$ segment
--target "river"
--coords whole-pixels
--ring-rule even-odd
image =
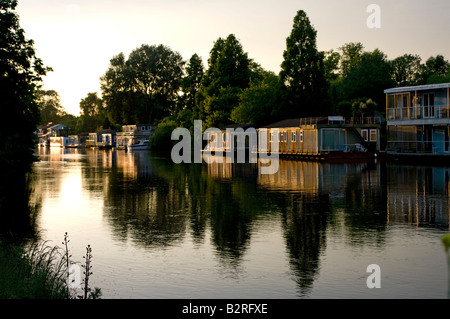
[[[446,298],[448,287],[446,256],[440,238],[449,231],[449,168],[443,167],[397,165],[390,163],[324,163],[280,160],[277,174],[262,175],[257,164],[174,164],[170,158],[147,151],[126,152],[118,150],[42,149],[36,150],[40,161],[35,163],[30,202],[37,208],[36,227],[40,237],[52,244],[61,246],[65,231],[69,234],[72,259],[82,262],[87,244],[93,248],[91,287],[100,287],[105,299],[214,298],[254,299],[263,298],[277,299],[366,298]],[[377,281],[381,288],[368,288],[369,265],[379,265]]]

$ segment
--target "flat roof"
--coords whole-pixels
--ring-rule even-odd
[[[428,90],[443,89],[450,88],[450,83],[443,83],[441,84],[434,84],[426,85],[414,86],[402,87],[392,88],[384,90],[384,93],[388,94],[391,93],[399,93],[404,92],[419,91]]]

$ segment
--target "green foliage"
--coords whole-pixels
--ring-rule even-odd
[[[67,297],[66,283],[65,279],[64,266],[60,252],[57,248],[48,246],[44,243],[34,243],[26,249],[22,246],[0,245],[0,267],[1,271],[0,282],[0,299],[63,299]]]
[[[444,246],[446,252],[448,252],[450,248],[450,234],[448,234],[443,236],[442,235],[441,240]]]
[[[239,105],[239,98],[242,90],[248,87],[254,72],[255,65],[244,51],[242,46],[232,33],[225,39],[219,38],[215,43],[210,53],[208,64],[208,68],[203,77],[196,99],[196,108],[193,113],[198,119],[205,120],[210,127],[216,127],[225,125],[231,123],[230,115],[233,109]]]
[[[88,93],[86,97],[80,101],[80,106],[81,114],[78,119],[76,127],[76,131],[80,133],[83,132],[94,132],[98,131],[101,127],[110,128],[105,126],[112,126],[109,120],[109,117],[103,106],[103,100],[97,96],[97,93]]]
[[[186,67],[186,74],[182,80],[182,95],[178,99],[178,111],[185,109],[193,110],[195,108],[196,100],[196,95],[200,87],[203,78],[204,72],[204,68],[203,63],[200,57],[195,53],[190,59]]]
[[[151,148],[157,150],[166,151],[172,149],[173,145],[175,145],[175,141],[172,141],[171,137],[172,133],[178,126],[176,122],[173,119],[167,118],[162,121],[162,122],[158,124],[156,130],[152,135],[150,141]]]
[[[391,66],[384,53],[377,49],[371,52],[365,52],[360,55],[359,61],[351,65],[339,84],[338,89],[341,101],[344,100],[350,100],[362,97],[371,97],[377,105],[384,106],[384,101],[385,99],[383,91],[385,89],[394,86],[391,75]],[[379,112],[385,112],[384,107],[380,107]]]
[[[151,123],[155,120],[174,113],[183,75],[184,63],[180,54],[163,45],[143,45],[131,52],[127,60],[122,52],[111,59],[109,68],[101,78],[101,87],[106,109],[110,114],[114,123],[122,124]]]
[[[33,150],[36,141],[34,133],[40,120],[40,114],[37,99],[37,92],[44,76],[50,69],[44,67],[42,61],[36,57],[32,40],[26,40],[24,30],[20,28],[18,15],[14,11],[18,2],[14,0],[2,0],[0,4],[0,90],[2,115],[0,119],[0,164],[5,170],[28,171],[32,162],[34,161]]]
[[[364,51],[364,47],[362,43],[359,42],[353,43],[347,43],[338,49],[341,51],[341,62],[340,60],[341,68],[341,72],[342,76],[346,77],[351,68],[358,64],[361,60],[361,57]]]
[[[408,54],[400,56],[391,61],[392,73],[392,78],[394,82],[397,87],[406,86],[412,86],[421,84],[422,70],[421,60],[420,56],[416,55]]]
[[[38,103],[41,116],[40,124],[44,125],[51,122],[55,123],[59,123],[61,118],[66,114],[65,110],[61,105],[60,98],[59,94],[53,90],[38,90],[36,95],[37,97],[37,103]]]
[[[327,97],[327,83],[325,78],[324,57],[322,53],[317,50],[316,41],[316,37],[317,33],[311,24],[309,19],[304,11],[300,10],[295,17],[293,27],[290,35],[286,41],[286,49],[283,54],[284,59],[281,65],[280,78],[287,96],[286,107],[286,111],[290,117],[319,115],[328,112]]]
[[[246,89],[241,93],[239,105],[231,111],[231,119],[234,123],[241,124],[266,124],[274,120],[280,114],[280,83],[278,78],[275,74],[268,72],[263,72],[260,80],[252,81],[249,88]]]

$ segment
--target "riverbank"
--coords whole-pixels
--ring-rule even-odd
[[[64,275],[55,268],[54,262],[57,257],[56,249],[42,246],[36,246],[27,251],[24,247],[10,244],[5,244],[0,242],[0,299],[67,299],[67,291],[64,279]]]

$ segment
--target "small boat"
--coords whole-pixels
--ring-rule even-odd
[[[145,140],[139,140],[139,142],[137,143],[131,144],[127,146],[127,149],[130,150],[149,150],[150,148],[149,140],[147,139],[143,139]]]

